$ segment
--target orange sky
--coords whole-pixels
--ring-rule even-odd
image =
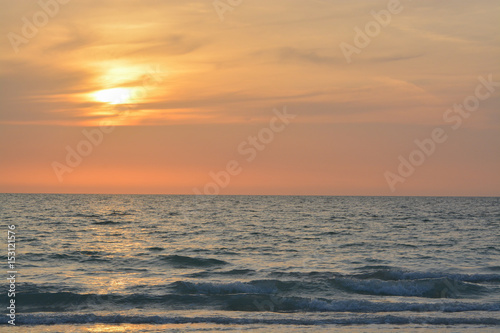
[[[239,1],[77,0],[1,1],[0,21],[3,37],[0,47],[0,192],[111,193],[176,193],[358,195],[500,195],[500,83],[500,4],[496,1],[355,1],[319,0]],[[436,128],[442,129],[446,139],[433,145],[427,155],[414,141],[429,143]],[[400,157],[415,164],[406,176]],[[474,111],[459,111],[454,105],[465,105]],[[69,150],[79,155],[68,159]],[[103,122],[114,127],[100,129]],[[347,55],[345,45],[355,50]]]

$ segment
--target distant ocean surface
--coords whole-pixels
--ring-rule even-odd
[[[5,287],[0,297],[2,311],[0,331],[27,332],[332,332],[500,332],[500,198],[404,197],[246,196],[105,195],[0,194],[2,229],[2,278]],[[7,225],[16,225],[16,328],[7,325]]]

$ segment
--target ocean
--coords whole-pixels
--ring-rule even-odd
[[[2,311],[0,331],[25,332],[403,332],[500,332],[500,198],[474,197],[340,197],[318,196],[245,196],[0,194],[4,291],[0,297]],[[15,260],[7,261],[8,236],[14,234],[15,254]],[[15,274],[14,295],[9,295],[9,274]],[[8,308],[13,299],[15,306],[13,323]]]

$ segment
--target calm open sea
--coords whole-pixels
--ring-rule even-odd
[[[7,225],[15,225],[16,257],[16,327],[8,327],[8,281],[0,295],[2,312],[0,330],[11,329],[18,332],[194,332],[202,331],[249,332],[392,332],[400,330],[406,332],[498,332],[500,328],[500,198],[251,196],[99,195],[0,194],[2,229],[2,281],[7,279]]]

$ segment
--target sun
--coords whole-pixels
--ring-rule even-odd
[[[110,104],[123,104],[130,103],[132,95],[132,89],[128,88],[113,88],[111,89],[107,89],[98,91],[94,93],[93,92],[93,96],[97,101]]]

